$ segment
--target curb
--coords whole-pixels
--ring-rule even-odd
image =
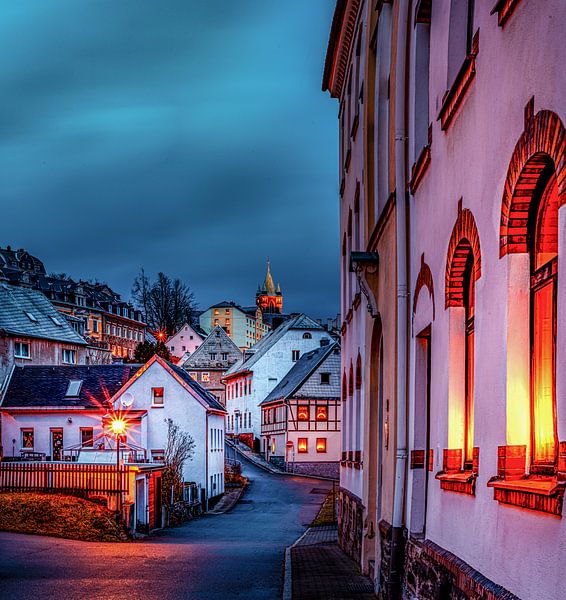
[[[290,546],[286,547],[285,551],[284,570],[284,583],[282,599],[285,600],[292,600],[292,554],[292,550],[307,534],[311,529],[310,525],[296,541]]]
[[[238,494],[235,496],[233,501],[226,507],[221,510],[217,511],[214,509],[204,514],[210,515],[219,515],[224,514],[230,510],[234,508],[234,507],[240,500],[243,494],[247,488],[249,484],[249,479],[240,489]]]

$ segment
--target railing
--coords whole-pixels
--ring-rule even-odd
[[[118,475],[116,465],[93,465],[89,464],[40,462],[36,463],[11,463],[0,463],[0,492],[47,492],[68,493],[74,495],[87,495],[93,493],[106,494],[129,493],[129,467],[121,467]]]

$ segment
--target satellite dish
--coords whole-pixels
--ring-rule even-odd
[[[125,392],[122,396],[121,398],[121,402],[122,406],[126,407],[130,407],[133,403],[134,402],[134,398],[133,394],[129,392]]]

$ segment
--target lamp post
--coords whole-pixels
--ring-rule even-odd
[[[124,435],[126,430],[126,423],[122,418],[117,417],[112,419],[110,427],[112,432],[116,437],[116,465],[117,469],[116,473],[117,483],[117,508],[116,515],[117,521],[121,519],[122,503],[122,498],[120,466],[120,443],[122,435]]]

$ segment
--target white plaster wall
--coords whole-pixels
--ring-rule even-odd
[[[279,340],[251,367],[252,374],[252,394],[229,399],[226,406],[230,417],[238,410],[242,413],[248,412],[252,413],[252,427],[243,427],[239,429],[239,433],[253,432],[254,437],[261,438],[261,412],[259,405],[283,378],[295,364],[292,360],[292,350],[299,350],[301,355],[320,346],[320,339],[331,339],[326,331],[308,330],[312,335],[312,339],[303,339],[303,335],[307,330],[299,330],[291,329]]]
[[[200,335],[195,332],[193,328],[188,325],[184,325],[178,332],[167,341],[167,346],[173,356],[180,358],[187,352],[191,354],[200,346],[203,340]]]
[[[34,428],[34,451],[51,455],[50,428],[62,428],[64,448],[81,443],[80,432],[80,427],[93,427],[93,435],[95,436],[102,432],[100,412],[83,414],[78,411],[40,412],[34,414],[26,413],[10,413],[2,411],[2,444],[5,456],[19,456],[20,450],[24,450],[21,446],[21,428]],[[69,419],[73,420],[70,424]]]
[[[129,410],[147,410],[146,424],[147,431],[145,440],[141,439],[141,445],[147,448],[149,453],[154,449],[165,449],[167,439],[167,426],[166,419],[170,418],[184,430],[191,435],[195,443],[195,450],[193,458],[184,465],[184,481],[192,481],[201,484],[203,488],[208,489],[209,480],[207,476],[207,453],[210,465],[213,461],[212,454],[207,445],[207,411],[194,396],[182,386],[162,367],[158,363],[154,363],[126,390],[134,395],[134,401]],[[164,387],[164,403],[162,407],[152,406],[152,387]],[[214,426],[224,429],[224,417],[217,417],[219,424]],[[115,405],[118,410],[120,406],[120,397],[118,397]]]
[[[448,132],[442,132],[433,117],[432,162],[412,202],[414,221],[411,292],[414,286],[422,252],[433,273],[436,298],[436,318],[432,327],[431,439],[435,454],[435,472],[441,468],[442,449],[448,447],[448,347],[449,311],[444,310],[444,283],[448,242],[456,219],[458,198],[473,212],[481,243],[482,275],[476,283],[475,354],[475,445],[480,447],[480,464],[475,497],[440,490],[439,482],[430,477],[426,536],[521,598],[560,598],[566,593],[561,572],[566,556],[566,521],[562,519],[497,503],[486,483],[497,471],[497,447],[506,443],[508,276],[508,258],[499,259],[499,230],[503,185],[513,150],[523,130],[524,108],[530,97],[535,95],[535,113],[544,108],[556,112],[564,123],[566,119],[566,73],[563,67],[566,3],[556,0],[540,3],[533,0],[522,0],[503,29],[497,26],[497,15],[489,15],[492,5],[476,2],[475,28],[481,28],[476,77]],[[434,8],[431,30],[431,114],[437,115],[446,86],[449,0],[440,0]],[[564,277],[559,279],[558,366],[565,361],[563,293],[565,289]],[[559,368],[557,380],[559,423],[564,423],[564,376]],[[565,208],[560,209],[561,243],[558,274],[564,274],[564,248]]]

